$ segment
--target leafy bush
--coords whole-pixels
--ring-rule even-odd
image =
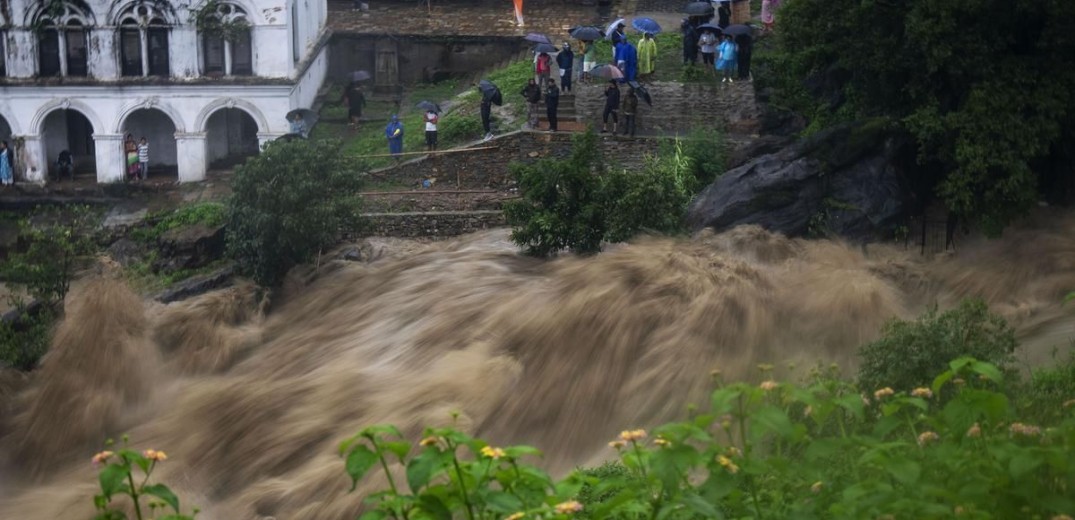
[[[903,393],[885,387],[866,397],[850,382],[821,377],[803,386],[768,380],[756,386],[740,383],[720,387],[712,393],[708,410],[685,421],[663,425],[652,431],[626,430],[608,444],[618,452],[618,463],[572,473],[558,483],[524,460],[540,454],[531,446],[493,447],[452,429],[427,429],[416,447],[391,426],[371,426],[340,446],[347,472],[355,484],[376,466],[387,476],[389,489],[366,496],[367,511],[360,519],[403,518],[567,518],[574,515],[595,519],[692,518],[947,518],[1061,518],[1075,508],[1070,489],[1075,480],[1075,418],[1068,416],[1050,428],[1018,421],[1004,392],[1003,372],[990,364],[964,357],[952,362],[931,384]],[[393,480],[405,468],[406,484]],[[936,395],[951,392],[952,398],[942,403]]]
[[[242,272],[264,286],[277,286],[291,267],[311,259],[322,248],[333,244],[341,230],[353,228],[359,221],[357,192],[361,184],[361,177],[354,162],[339,152],[339,141],[296,141],[290,142],[273,142],[264,151],[237,168],[232,183],[233,193],[227,204],[227,246],[230,256],[235,259]]]
[[[6,365],[19,370],[28,371],[34,369],[43,355],[47,352],[51,336],[51,329],[56,317],[55,311],[46,306],[41,306],[31,311],[24,306],[20,306],[21,314],[18,320],[0,322],[0,366]]]
[[[1055,420],[1063,417],[1075,403],[1075,351],[1065,359],[1053,366],[1033,371],[1029,380],[1023,384],[1017,395],[1022,406],[1022,413],[1030,417],[1040,418],[1044,420]]]
[[[463,115],[458,110],[440,119],[438,126],[438,139],[445,143],[452,143],[468,141],[482,136],[483,129],[481,123],[480,117],[475,114]]]
[[[209,227],[215,227],[224,224],[226,216],[226,208],[224,204],[216,202],[204,202],[184,206],[152,216],[146,219],[152,221],[156,219],[156,223],[149,227],[139,229],[131,234],[132,238],[139,241],[149,243],[155,242],[164,233],[173,229],[199,224]]]
[[[681,232],[683,220],[692,193],[687,187],[695,183],[691,170],[691,161],[683,154],[681,145],[677,142],[672,153],[649,158],[642,169],[614,171],[605,175],[603,189],[606,200],[607,240],[615,242],[627,240],[643,229],[647,229],[667,234]]]
[[[20,239],[28,243],[25,249],[12,253],[0,268],[0,276],[10,284],[24,287],[31,297],[50,306],[61,304],[69,289],[78,261],[95,250],[94,234],[98,216],[85,205],[61,208],[41,208],[30,217],[20,222]]]
[[[543,256],[568,248],[579,254],[597,253],[606,230],[604,202],[601,179],[599,175],[601,161],[595,135],[591,130],[576,137],[571,155],[565,159],[545,159],[530,165],[516,163],[511,166],[523,198],[505,205],[505,215],[508,223],[513,227],[511,238],[517,244],[526,248],[528,253]]]
[[[996,364],[1005,369],[1009,368],[1014,359],[1012,355],[1017,345],[1013,330],[1000,316],[990,313],[984,302],[977,300],[964,300],[957,308],[938,314],[936,307],[914,321],[893,320],[884,326],[881,339],[861,348],[862,365],[859,371],[859,385],[866,390],[889,387],[905,390],[929,383],[929,375],[942,370],[950,360],[963,356],[971,356]]]
[[[676,142],[674,146],[681,146],[683,155],[689,160],[689,166],[693,179],[688,187],[692,193],[697,193],[713,182],[724,172],[726,151],[723,133],[718,128],[698,126],[692,129],[685,139]]]

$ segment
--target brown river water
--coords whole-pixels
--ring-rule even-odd
[[[158,475],[209,520],[354,518],[364,493],[384,483],[371,479],[352,494],[336,448],[340,441],[369,424],[392,422],[414,437],[426,426],[454,424],[497,445],[531,443],[547,453],[541,464],[557,474],[611,457],[606,442],[622,429],[651,426],[684,417],[687,403],[702,402],[710,387],[710,371],[719,368],[727,379],[757,380],[757,363],[775,363],[780,378],[800,377],[810,365],[836,363],[852,374],[857,347],[877,337],[882,324],[892,317],[912,317],[934,303],[947,308],[967,296],[980,296],[1014,325],[1023,344],[1019,357],[1027,367],[1050,363],[1054,347],[1066,353],[1075,337],[1075,308],[1061,306],[1062,297],[1075,288],[1075,214],[1044,210],[997,240],[961,239],[957,252],[926,258],[900,245],[850,246],[829,240],[792,240],[751,227],[681,239],[647,239],[611,247],[596,257],[539,261],[518,255],[502,229],[428,246],[368,264],[330,262],[276,296],[270,309],[252,287],[240,286],[167,306],[146,302],[113,277],[101,275],[68,296],[66,317],[41,368],[28,377],[0,372],[0,519],[90,519],[97,478],[89,459],[106,438],[130,433],[133,447],[162,449],[170,455]]]

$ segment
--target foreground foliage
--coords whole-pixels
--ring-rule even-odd
[[[340,446],[347,472],[355,484],[375,467],[384,472],[389,489],[366,496],[366,519],[395,518],[565,518],[577,512],[589,518],[848,518],[1061,518],[1075,510],[1075,423],[1071,408],[1053,428],[1018,421],[1003,388],[1005,377],[995,366],[966,357],[954,361],[930,385],[899,393],[886,386],[864,395],[851,383],[819,374],[804,386],[768,380],[756,386],[741,383],[721,387],[713,392],[707,412],[653,430],[627,430],[611,443],[622,465],[574,472],[558,483],[527,462],[540,454],[527,446],[497,448],[452,429],[428,429],[416,447],[392,426],[371,426]],[[406,485],[393,479],[396,465],[405,467]],[[950,390],[953,397],[942,404],[936,396]]]
[[[190,516],[181,514],[179,499],[169,487],[161,483],[149,484],[150,479],[159,462],[167,461],[167,455],[162,451],[147,449],[141,453],[127,448],[123,448],[116,451],[107,450],[97,453],[92,460],[94,465],[100,467],[98,477],[101,493],[94,497],[94,505],[98,513],[94,520],[126,520],[130,517],[121,509],[117,508],[117,497],[124,496],[131,498],[129,506],[138,520],[148,519],[165,520],[193,520],[198,512],[196,508]],[[128,438],[123,438],[125,445]],[[113,444],[109,441],[108,448]]]
[[[330,140],[318,141],[297,140],[290,142],[275,142],[237,168],[232,183],[233,193],[227,204],[227,248],[242,272],[263,286],[274,286],[280,283],[290,268],[313,258],[321,249],[334,243],[342,230],[355,228],[359,221],[359,198],[357,194],[362,178],[354,161],[339,153],[339,142]]]
[[[1038,183],[1044,180],[1056,188],[1045,195],[1062,195],[1065,182],[1049,178],[1047,163],[1034,163],[1048,157],[1059,158],[1070,166],[1073,155],[1063,145],[1075,136],[1075,20],[1075,5],[1071,2],[1028,0],[914,0],[896,3],[853,0],[802,0],[785,4],[779,12],[777,52],[770,57],[770,68],[783,100],[810,118],[816,130],[837,122],[878,116],[890,118],[918,141],[920,163],[930,166],[931,183],[952,211],[980,222],[987,231],[997,232],[1012,219],[1026,212],[1038,198]]]

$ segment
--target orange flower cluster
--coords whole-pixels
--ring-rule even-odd
[[[503,449],[486,446],[480,450],[481,455],[496,460],[507,456]]]
[[[114,455],[114,452],[106,450],[98,453],[93,456],[92,463],[96,466],[105,463],[108,459]]]
[[[878,390],[874,392],[874,398],[878,400],[887,397],[894,395],[894,391],[891,387],[886,387]]]
[[[723,455],[717,455],[717,462],[728,471],[732,474],[739,472],[739,467],[729,458]]]
[[[924,446],[932,442],[939,440],[939,435],[935,432],[927,431],[920,434],[917,439],[918,446]]]
[[[1019,435],[1029,437],[1037,437],[1042,435],[1042,431],[1040,427],[1021,423],[1012,423],[1009,428],[1009,432],[1013,437]]]
[[[927,399],[933,398],[933,393],[930,388],[921,387],[913,390],[911,393],[912,396]]]
[[[577,501],[572,500],[555,505],[554,508],[557,514],[566,514],[578,512],[583,509],[583,505]]]
[[[165,452],[151,449],[148,449],[143,452],[143,456],[149,460],[158,461],[162,461],[167,460],[167,456]]]

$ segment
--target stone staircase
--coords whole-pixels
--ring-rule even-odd
[[[585,124],[579,121],[575,106],[575,96],[574,92],[562,92],[560,96],[557,114],[558,124],[558,131],[575,132],[580,132],[585,130]],[[539,118],[539,130],[544,130],[548,128],[548,121],[544,107],[543,103]]]

